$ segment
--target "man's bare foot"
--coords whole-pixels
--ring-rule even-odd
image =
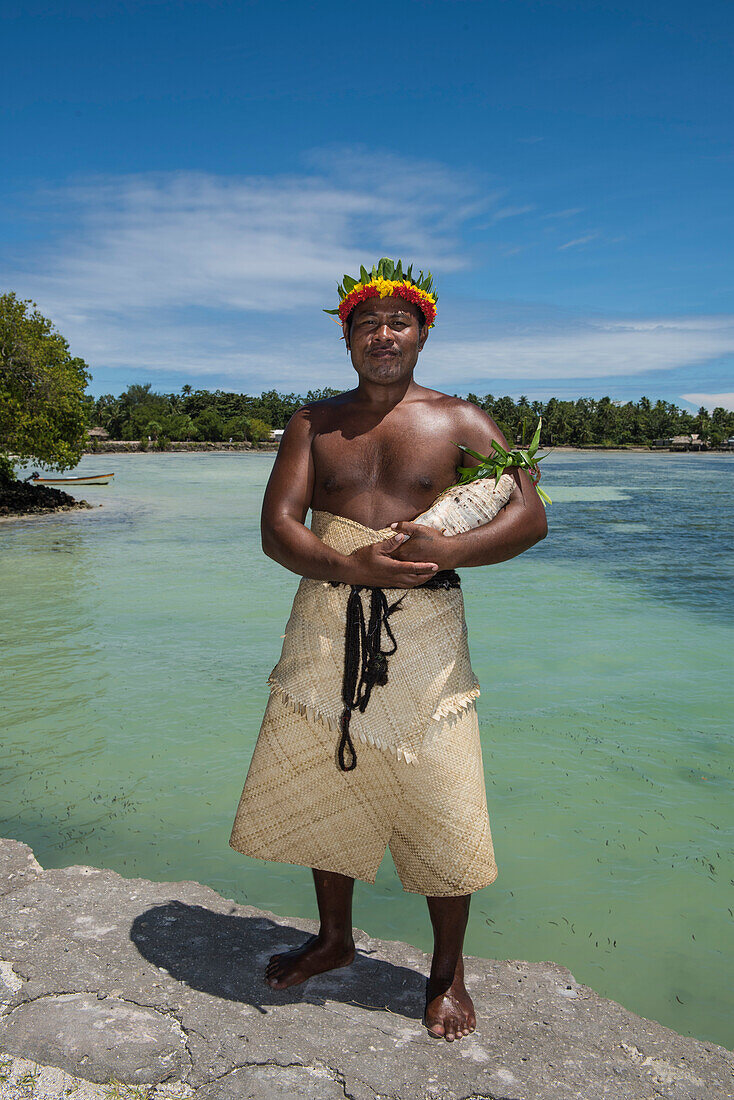
[[[473,1003],[464,984],[463,975],[456,973],[450,985],[430,978],[427,983],[426,1006],[423,1022],[430,1036],[444,1039],[450,1042],[472,1033],[476,1027],[476,1018]]]
[[[281,990],[300,983],[317,974],[349,965],[353,961],[355,953],[354,941],[350,939],[348,943],[341,941],[335,943],[321,940],[320,936],[311,936],[302,946],[285,953],[272,956],[265,970],[265,981],[271,988]]]

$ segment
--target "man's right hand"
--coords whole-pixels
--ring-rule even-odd
[[[404,562],[391,557],[405,540],[405,536],[399,532],[387,539],[361,548],[352,552],[347,558],[348,564],[343,582],[370,587],[395,588],[412,588],[420,585],[438,571],[438,564],[429,562]]]

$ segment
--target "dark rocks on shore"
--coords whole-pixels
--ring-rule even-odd
[[[24,481],[17,480],[8,482],[0,481],[0,516],[15,516],[44,514],[75,509],[86,509],[94,507],[85,500],[80,500],[61,490],[49,486],[37,485]]]

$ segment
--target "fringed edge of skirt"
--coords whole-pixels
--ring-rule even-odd
[[[473,705],[475,701],[480,694],[480,687],[477,681],[471,690],[459,693],[447,699],[444,699],[432,715],[432,719],[439,722],[451,716],[456,716]]]
[[[271,694],[277,694],[292,712],[305,716],[310,721],[315,721],[327,726],[332,732],[340,733],[339,719],[333,719],[319,710],[301,702],[293,696],[276,680],[269,678],[268,683]]]
[[[341,733],[339,722],[315,708],[307,705],[297,700],[273,679],[269,677],[268,682],[272,694],[277,694],[291,711],[306,717],[310,721],[315,721],[327,726],[330,730],[336,733]],[[396,756],[398,760],[411,764],[418,760],[418,754],[399,746],[392,745],[380,738],[358,731],[357,735],[360,742],[390,753]]]

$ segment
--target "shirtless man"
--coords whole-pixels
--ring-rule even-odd
[[[356,389],[298,410],[284,434],[265,495],[262,518],[262,540],[266,554],[294,573],[317,580],[385,589],[414,589],[439,571],[498,563],[522,553],[546,535],[545,511],[527,474],[515,471],[516,487],[508,504],[490,524],[450,538],[409,520],[425,510],[442,490],[456,482],[456,468],[467,459],[452,440],[488,454],[493,440],[508,444],[492,419],[473,404],[417,384],[413,373],[430,330],[421,308],[399,296],[372,297],[357,304],[343,325],[344,338],[359,380]],[[430,1035],[452,1041],[472,1032],[477,1025],[473,1005],[464,983],[462,950],[471,894],[426,897],[434,934],[434,953],[427,989],[424,1021]],[[266,971],[266,982],[274,989],[285,989],[322,972],[350,964],[354,956],[351,909],[354,879],[341,873],[313,870],[321,924],[319,933],[298,949],[272,957]],[[346,517],[372,529],[395,527],[394,536],[345,555],[326,545],[303,524],[310,508]]]

